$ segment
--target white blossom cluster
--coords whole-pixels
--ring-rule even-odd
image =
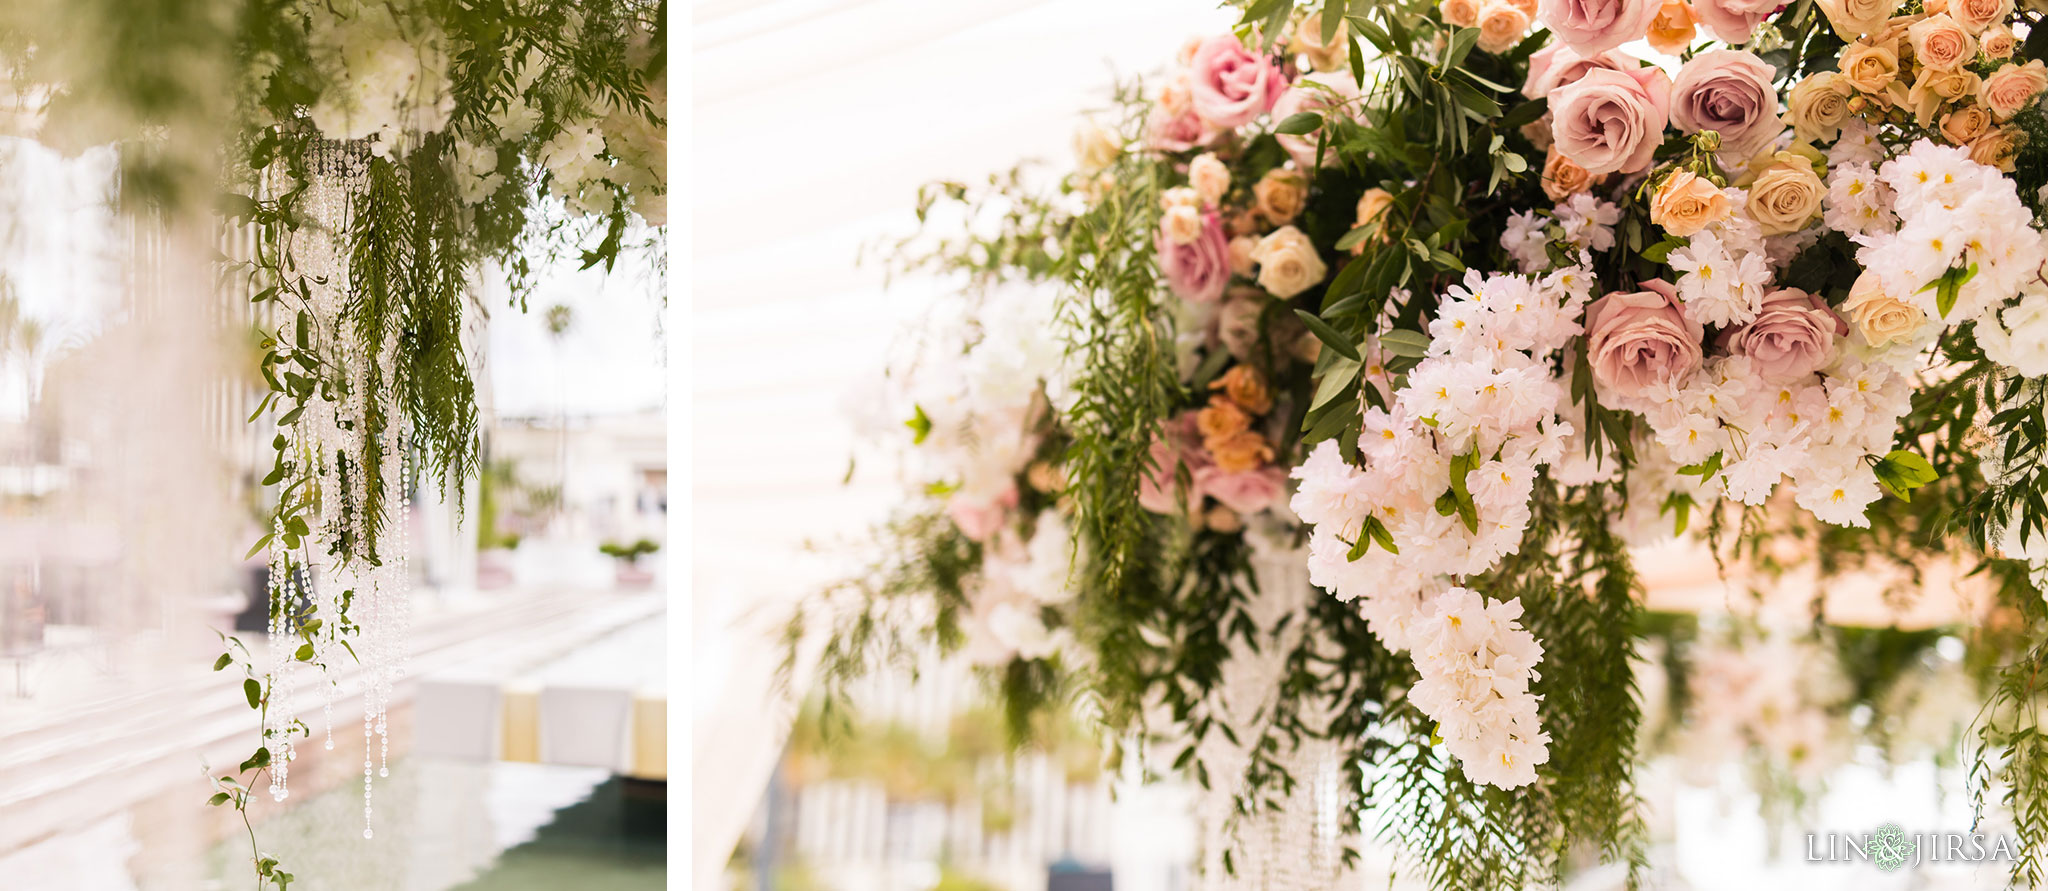
[[[1065,648],[1069,637],[1061,630],[1047,626],[1045,610],[1068,602],[1073,596],[1068,583],[1072,565],[1072,540],[1064,520],[1056,508],[1039,512],[1027,543],[1014,528],[1003,528],[985,550],[980,573],[968,583],[967,610],[959,622],[964,638],[962,656],[976,665],[1003,665],[1015,658],[1041,659]]]
[[[1849,759],[1853,743],[1842,709],[1851,692],[1838,660],[1816,640],[1780,632],[1765,632],[1761,640],[1712,639],[1697,646],[1688,683],[1691,695],[1684,745],[1689,761],[1704,766],[1761,758],[1764,765],[1783,775],[1811,781]]]
[[[1705,325],[1732,326],[1747,324],[1758,315],[1773,277],[1773,268],[1760,227],[1746,215],[1738,212],[1695,233],[1686,245],[1672,250],[1667,259],[1670,266],[1680,273],[1674,284],[1689,317]],[[1722,190],[1732,207],[1741,208],[1748,200],[1744,189],[1730,188]]]
[[[1517,263],[1521,272],[1531,274],[1544,271],[1552,265],[1546,248],[1553,238],[1548,230],[1553,221],[1563,230],[1560,243],[1581,257],[1588,252],[1606,252],[1615,245],[1614,225],[1620,221],[1620,208],[1616,205],[1586,192],[1578,192],[1569,196],[1547,213],[1535,210],[1511,213],[1501,238],[1501,245]]]
[[[311,58],[328,83],[308,112],[312,123],[329,139],[348,141],[373,138],[372,150],[386,156],[403,147],[405,138],[442,131],[454,110],[445,37],[422,16],[409,16],[402,27],[397,5],[339,0],[305,4]]]
[[[1431,344],[1388,409],[1367,410],[1359,443],[1363,467],[1348,464],[1335,442],[1321,442],[1293,475],[1302,482],[1290,507],[1311,525],[1309,568],[1311,581],[1345,601],[1358,600],[1370,627],[1390,649],[1412,651],[1424,679],[1416,704],[1447,728],[1444,735],[1474,778],[1508,787],[1527,784],[1547,755],[1528,684],[1541,649],[1512,621],[1520,612],[1519,601],[1487,601],[1447,580],[1482,573],[1519,548],[1530,519],[1528,503],[1537,469],[1559,457],[1572,428],[1555,413],[1569,393],[1555,370],[1557,353],[1578,333],[1593,277],[1577,266],[1540,278],[1468,273],[1463,285],[1448,290],[1430,327]],[[1437,506],[1461,485],[1467,492],[1475,526]],[[1387,542],[1361,545],[1379,532]]]
[[[2018,197],[2015,183],[1995,168],[1974,162],[1963,148],[1939,145],[1924,139],[1877,168],[1879,181],[1891,191],[1893,213],[1899,221],[1896,231],[1875,231],[1856,236],[1859,263],[1881,283],[1885,295],[1915,303],[1931,321],[1952,323],[1983,316],[2001,307],[2029,281],[2038,279],[2045,258],[2042,236],[2031,225],[2033,215]],[[1939,300],[1941,289],[1927,287],[1953,270],[1973,268],[1956,289],[1954,303],[1944,315]]]

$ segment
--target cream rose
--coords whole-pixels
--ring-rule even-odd
[[[1302,210],[1306,200],[1307,191],[1306,180],[1300,172],[1286,168],[1274,168],[1266,173],[1253,188],[1255,204],[1260,214],[1275,225],[1284,225],[1291,222]]]
[[[1977,49],[1976,40],[1948,13],[1930,16],[1910,25],[1907,31],[1908,39],[1917,60],[1922,66],[1947,69],[1956,67],[1970,61]]]
[[[1983,80],[1979,90],[1979,100],[1998,120],[2004,121],[2031,104],[2044,88],[2048,88],[2048,66],[2038,59],[2023,65],[2008,63]]]
[[[1292,226],[1284,226],[1262,238],[1252,253],[1252,260],[1258,265],[1257,283],[1277,298],[1288,299],[1321,282],[1327,273],[1327,268],[1311,239]]]
[[[2018,149],[2025,144],[2026,135],[2016,127],[2004,126],[1989,130],[1972,141],[1968,147],[1971,160],[2010,173],[2015,170],[2015,157]]]
[[[1948,11],[1959,24],[1973,32],[1979,32],[1994,24],[2002,23],[2014,13],[2014,0],[1951,0]]]
[[[1900,5],[1899,0],[1818,0],[1819,6],[1838,36],[1847,41],[1852,41],[1860,37],[1882,31]]]
[[[1229,241],[1227,246],[1230,268],[1235,275],[1250,278],[1253,274],[1256,267],[1252,257],[1257,245],[1257,239],[1247,236],[1237,236]]]
[[[1587,190],[1591,185],[1594,178],[1581,167],[1563,156],[1553,148],[1547,154],[1541,177],[1541,186],[1548,197],[1554,201],[1560,201],[1573,194]]]
[[[1116,161],[1122,150],[1115,133],[1090,121],[1084,123],[1075,133],[1073,139],[1074,150],[1078,161],[1077,170],[1085,176],[1103,170]]]
[[[1991,129],[1994,123],[1989,112],[1980,106],[1972,104],[1957,109],[1941,117],[1939,129],[1944,138],[1953,145],[1966,146]]]
[[[1707,225],[1727,219],[1733,210],[1725,192],[1711,181],[1700,177],[1689,171],[1681,170],[1673,173],[1660,185],[1650,204],[1651,222],[1662,227],[1671,235],[1683,238],[1694,235]]]
[[[1553,138],[1559,151],[1592,174],[1633,173],[1647,168],[1661,142],[1669,119],[1670,79],[1658,68],[1643,68],[1627,73],[1602,68],[1589,71],[1577,81],[1556,90],[1552,98]]]
[[[1380,188],[1368,188],[1362,195],[1356,207],[1354,228],[1365,226],[1379,219],[1391,204],[1393,200],[1391,194]],[[1352,248],[1352,254],[1362,254],[1365,242],[1361,242]],[[1388,234],[1383,230],[1377,234],[1380,241],[1386,241]]]
[[[1537,17],[1554,33],[1559,41],[1583,56],[1591,56],[1642,36],[1661,5],[1660,0],[1539,0]]]
[[[1851,91],[1838,72],[1823,71],[1812,74],[1803,79],[1790,90],[1787,118],[1799,140],[1806,142],[1832,141],[1838,137],[1841,125],[1848,115],[1847,103]]]
[[[1651,47],[1661,53],[1677,55],[1683,52],[1697,36],[1698,16],[1686,0],[1664,0],[1647,28],[1645,38]]]
[[[1162,209],[1171,209],[1178,206],[1183,206],[1200,208],[1204,202],[1196,189],[1186,186],[1170,187],[1160,194],[1160,201]]]
[[[1841,308],[1864,342],[1874,349],[1891,343],[1910,341],[1925,322],[1925,314],[1916,304],[1884,294],[1878,275],[1866,270],[1857,278]]]
[[[1475,26],[1479,19],[1481,5],[1479,0],[1442,0],[1439,8],[1440,14],[1445,23],[1454,27],[1462,28]]]
[[[1493,0],[1482,8],[1478,24],[1481,32],[1476,45],[1484,51],[1497,54],[1513,48],[1525,35],[1531,21],[1530,16],[1514,3],[1503,0]]]
[[[1709,129],[1721,135],[1721,151],[1732,158],[1748,159],[1771,144],[1783,129],[1777,93],[1772,84],[1775,74],[1774,68],[1749,51],[1720,49],[1704,52],[1687,61],[1674,81],[1671,96],[1671,124],[1682,132],[1694,133]]]
[[[1174,205],[1166,209],[1162,217],[1161,226],[1162,234],[1172,243],[1178,245],[1190,244],[1202,235],[1205,224],[1204,214],[1197,208],[1187,205]]]
[[[1852,44],[1845,49],[1837,64],[1846,84],[1887,104],[1894,104],[1903,98],[1903,91],[1896,82],[1900,70],[1897,51],[1890,41],[1878,44]]]
[[[1795,153],[1780,152],[1775,162],[1761,172],[1749,186],[1746,210],[1765,235],[1785,234],[1803,229],[1820,208],[1827,190],[1808,159]]]
[[[1321,39],[1323,19],[1322,13],[1318,11],[1303,17],[1295,28],[1289,50],[1307,58],[1311,69],[1317,71],[1336,71],[1345,67],[1347,59],[1347,23],[1340,22],[1331,40],[1326,42]]]
[[[1209,206],[1219,206],[1230,185],[1231,175],[1226,165],[1214,155],[1205,153],[1190,161],[1189,174],[1190,186],[1197,194],[1202,204]]]
[[[2002,60],[2012,57],[2017,47],[2017,38],[2009,27],[2001,23],[1990,26],[1978,36],[1980,49],[1985,56],[1993,60]]]

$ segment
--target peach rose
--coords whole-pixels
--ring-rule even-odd
[[[1847,334],[1847,324],[1831,310],[1822,298],[1795,288],[1785,288],[1766,294],[1757,317],[1745,326],[1724,331],[1719,338],[1720,345],[1734,354],[1750,357],[1757,374],[1767,382],[1782,383],[1798,379],[1819,370],[1833,360],[1836,350],[1834,338]]]
[[[1203,205],[1219,206],[1230,185],[1231,175],[1226,165],[1213,154],[1204,154],[1195,158],[1190,164],[1188,173],[1190,185]]]
[[[1727,219],[1732,212],[1732,206],[1725,193],[1711,181],[1700,177],[1689,171],[1681,170],[1673,173],[1660,185],[1650,204],[1651,222],[1662,227],[1671,235],[1683,238],[1693,236],[1707,225]]]
[[[1761,171],[1748,188],[1747,213],[1759,226],[1764,235],[1773,235],[1794,232],[1805,227],[1819,210],[1827,190],[1808,158],[1792,152],[1780,152],[1775,157],[1775,161]]]
[[[2039,59],[2020,65],[2008,62],[1984,80],[1979,90],[1979,100],[2001,123],[2031,104],[2044,88],[2048,88],[2048,67]]]
[[[1897,52],[1890,42],[1879,44],[1853,44],[1845,48],[1838,62],[1838,69],[1843,76],[1844,82],[1858,91],[1878,98],[1888,104],[1894,104],[1898,100],[1890,97],[1904,92],[1895,88],[1900,68]]]
[[[1201,43],[1189,63],[1192,79],[1192,98],[1194,110],[1209,124],[1226,129],[1243,125],[1270,109],[1287,85],[1284,75],[1269,59],[1246,48],[1236,35],[1227,33],[1208,38]]]
[[[1907,31],[1908,39],[1917,60],[1922,66],[1947,69],[1969,62],[1976,52],[1976,40],[1950,15],[1944,13],[1930,16],[1910,25]]]
[[[1594,381],[1603,393],[1639,397],[1655,387],[1680,384],[1701,365],[1703,326],[1688,317],[1671,284],[1655,279],[1642,282],[1642,292],[1613,292],[1592,303],[1586,311],[1586,350]]]
[[[1747,43],[1759,25],[1783,4],[1775,0],[1695,0],[1695,10],[1702,26],[1717,39],[1730,44]]]
[[[1295,27],[1289,51],[1307,57],[1311,70],[1320,71],[1336,71],[1346,66],[1348,41],[1346,34],[1348,23],[1340,22],[1331,40],[1326,42],[1321,39],[1323,19],[1322,12],[1318,11],[1303,17]]]
[[[1625,73],[1608,69],[1591,70],[1575,82],[1557,89],[1552,97],[1553,135],[1557,150],[1594,175],[1614,172],[1633,173],[1647,168],[1657,148],[1662,144],[1669,117],[1670,81],[1661,69],[1651,67]]]
[[[1687,134],[1711,129],[1721,136],[1721,151],[1730,157],[1747,159],[1770,145],[1784,128],[1777,94],[1772,82],[1776,76],[1773,67],[1749,51],[1720,49],[1704,52],[1687,61],[1674,81],[1671,96],[1671,124]]]
[[[1253,366],[1241,364],[1234,366],[1217,380],[1211,382],[1210,389],[1221,389],[1231,402],[1254,414],[1264,414],[1272,408],[1272,395],[1266,379]]]
[[[1841,124],[1848,115],[1847,103],[1851,90],[1838,72],[1824,71],[1809,75],[1793,87],[1789,95],[1787,119],[1794,129],[1795,137],[1804,142],[1832,141],[1838,137]]]
[[[1226,436],[1205,438],[1203,444],[1213,459],[1218,470],[1231,474],[1254,470],[1273,459],[1274,451],[1264,437],[1256,431],[1243,430]]]
[[[2026,135],[2016,127],[2008,125],[1989,130],[1976,138],[1968,147],[1971,160],[2010,173],[2015,170],[2015,157],[2017,152],[2026,142]]]
[[[2017,49],[2017,38],[2009,27],[2001,23],[1991,25],[1978,36],[1980,49],[1987,58],[1994,60],[2002,60],[2010,58]]]
[[[1227,247],[1230,268],[1233,274],[1247,278],[1252,276],[1255,266],[1252,256],[1258,241],[1250,236],[1238,236],[1228,240]]]
[[[1284,225],[1292,221],[1305,206],[1307,188],[1305,178],[1300,172],[1285,168],[1272,168],[1253,187],[1255,205],[1260,214],[1275,225]]]
[[[1518,6],[1505,0],[1494,0],[1482,7],[1477,26],[1481,29],[1477,44],[1482,51],[1498,54],[1513,48],[1527,32],[1532,18]]]
[[[1440,14],[1446,24],[1459,28],[1474,27],[1480,18],[1480,0],[1442,0],[1439,8]]]
[[[1961,26],[1973,32],[1981,32],[1991,25],[2005,22],[2014,12],[2014,0],[1952,0],[1947,10]]]
[[[1580,166],[1565,157],[1552,148],[1547,154],[1541,177],[1541,186],[1548,197],[1554,201],[1560,201],[1573,194],[1587,190],[1592,184],[1593,177]]]
[[[1393,201],[1391,194],[1381,188],[1375,187],[1366,190],[1361,196],[1357,205],[1354,228],[1364,226],[1379,219]],[[1361,254],[1364,247],[1364,241],[1352,248],[1353,254]],[[1388,233],[1383,230],[1378,234],[1381,241],[1386,240]]]
[[[1591,56],[1642,36],[1660,7],[1660,0],[1539,0],[1537,18],[1551,30],[1558,40],[1582,56]]]
[[[1645,38],[1651,47],[1659,52],[1671,55],[1679,55],[1688,47],[1697,35],[1698,16],[1686,0],[1664,0],[1648,27]]]
[[[1529,60],[1529,68],[1521,92],[1530,99],[1545,97],[1559,87],[1575,82],[1591,69],[1606,68],[1626,72],[1638,70],[1644,65],[1642,60],[1617,50],[1609,50],[1584,57],[1564,44],[1550,44],[1532,54]]]
[[[1852,41],[1860,37],[1882,31],[1900,5],[1900,0],[1818,0],[1819,6],[1838,36],[1847,41]]]
[[[1966,68],[1943,69],[1935,68],[1922,68],[1907,93],[1906,105],[1913,112],[1917,125],[1924,127],[1932,126],[1942,106],[1977,93],[1981,83],[1978,75]]]
[[[1966,146],[1991,129],[1994,123],[1989,112],[1975,104],[1961,107],[1943,116],[1940,121],[1940,131],[1944,138],[1953,145]]]
[[[1224,396],[1211,396],[1208,406],[1197,412],[1196,429],[1206,439],[1220,439],[1232,436],[1250,428],[1251,417],[1245,409]]]
[[[1315,246],[1307,236],[1292,226],[1284,226],[1262,238],[1251,256],[1258,265],[1257,283],[1277,298],[1288,299],[1321,282],[1328,271]]]
[[[1552,122],[1553,117],[1547,110],[1542,117],[1520,126],[1519,131],[1539,151],[1550,151],[1554,145]]]
[[[1866,345],[1877,348],[1893,342],[1908,342],[1925,322],[1924,312],[1915,303],[1898,299],[1884,293],[1878,275],[1866,270],[1859,275],[1841,307]]]

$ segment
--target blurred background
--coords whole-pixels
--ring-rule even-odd
[[[1006,752],[1000,724],[966,665],[930,657],[917,674],[867,678],[855,692],[851,732],[828,732],[802,675],[778,686],[782,624],[792,605],[862,564],[862,533],[903,491],[866,435],[879,422],[867,415],[891,344],[956,282],[885,276],[873,246],[910,234],[918,185],[943,178],[974,182],[1033,158],[1053,177],[1073,163],[1072,134],[1090,111],[1107,106],[1112,78],[1161,71],[1188,38],[1227,30],[1236,14],[1200,0],[988,0],[971,4],[933,0],[710,0],[692,6],[697,219],[691,277],[695,550],[693,610],[693,877],[698,888],[769,889],[1181,889],[1201,887],[1197,789],[1182,783],[1139,784],[1134,765],[1110,765],[1080,725],[1046,728],[1043,747]],[[1637,555],[1653,613],[1639,678],[1646,706],[1642,786],[1655,888],[1949,888],[2002,886],[2005,864],[1936,864],[1888,875],[1865,864],[1807,862],[1809,835],[1867,833],[1889,819],[1912,831],[1997,831],[1974,820],[1956,747],[1980,700],[1954,628],[1988,606],[1951,566],[1928,566],[1916,577],[1725,579],[1697,544],[1675,543]],[[1368,841],[1354,887],[1418,888],[1393,849]],[[1830,649],[1761,643],[1752,636],[1819,618],[1843,628]],[[1875,685],[1908,702],[1881,719],[1855,702]],[[1595,868],[1573,879],[1572,888],[1621,887],[1615,871]]]
[[[28,891],[248,888],[250,839],[230,808],[207,808],[208,780],[245,757],[258,722],[232,681],[207,670],[230,634],[264,659],[267,566],[261,556],[241,559],[269,514],[258,502],[274,429],[248,420],[262,391],[247,301],[178,277],[175,231],[114,212],[115,156],[107,147],[62,152],[18,135],[0,135],[0,561],[0,888]],[[479,383],[486,473],[462,492],[413,492],[411,671],[393,691],[389,775],[374,786],[374,840],[365,839],[352,761],[365,755],[361,672],[343,674],[330,695],[305,682],[289,705],[327,745],[302,744],[287,800],[253,805],[254,835],[311,889],[649,889],[665,887],[667,487],[666,300],[660,242],[642,230],[614,272],[547,266],[522,312],[496,270],[486,269],[471,305],[467,339]]]

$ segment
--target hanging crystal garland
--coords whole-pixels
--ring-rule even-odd
[[[306,188],[300,203],[305,223],[290,244],[292,267],[302,276],[305,322],[311,328],[303,347],[280,346],[289,359],[294,349],[310,352],[304,367],[321,369],[321,383],[293,421],[279,431],[289,447],[291,476],[305,489],[309,517],[298,552],[284,550],[281,521],[271,544],[273,612],[270,633],[275,707],[266,713],[265,736],[273,751],[272,795],[280,800],[286,796],[294,730],[310,733],[296,718],[295,675],[300,670],[319,670],[326,749],[333,749],[333,704],[346,667],[355,667],[363,708],[364,838],[374,838],[374,778],[389,775],[389,709],[405,658],[405,631],[410,618],[410,496],[416,480],[410,423],[387,375],[399,367],[402,325],[395,319],[378,320],[379,342],[364,343],[362,324],[349,313],[366,309],[351,303],[350,263],[352,215],[365,190],[371,155],[366,144],[322,141],[310,153]]]

